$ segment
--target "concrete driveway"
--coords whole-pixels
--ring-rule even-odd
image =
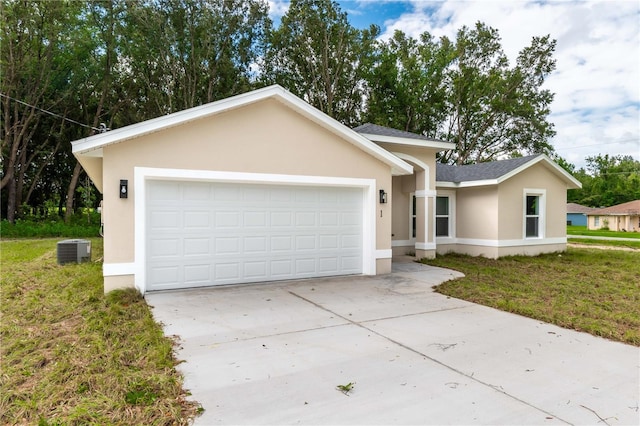
[[[195,425],[238,424],[639,424],[640,349],[433,293],[432,286],[455,277],[456,272],[413,263],[397,263],[392,274],[374,277],[349,277],[147,294],[147,299],[157,320],[163,323],[166,335],[178,335],[182,344],[176,357],[186,361],[179,366],[185,377],[185,386],[206,410]],[[335,387],[354,383],[353,389],[345,394]]]

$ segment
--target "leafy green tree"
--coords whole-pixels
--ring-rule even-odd
[[[428,33],[423,33],[418,41],[398,31],[388,42],[381,42],[372,70],[368,75],[367,119],[373,122],[447,140],[456,144],[456,150],[445,152],[439,161],[451,163],[464,164],[494,160],[501,157],[554,152],[549,140],[554,135],[553,124],[547,120],[554,94],[541,88],[546,78],[555,68],[553,56],[555,41],[548,36],[533,38],[531,44],[520,51],[515,65],[511,67],[502,47],[501,40],[497,30],[479,22],[472,28],[464,27],[458,31],[455,42],[444,37],[437,41]]]
[[[417,40],[406,36],[402,31],[396,31],[390,40],[378,42],[374,63],[367,77],[368,85],[365,120],[376,124],[434,137],[438,136],[439,125],[446,119],[446,103],[447,89],[445,77],[447,69],[453,59],[453,46],[445,39],[440,42],[436,41],[429,33],[425,33]]]
[[[160,0],[152,2],[138,2],[129,4],[126,20],[127,41],[120,46],[127,65],[123,72],[129,77],[126,86],[138,113],[133,120],[138,121],[192,107],[251,90],[253,86],[253,72],[251,68],[263,53],[266,34],[271,25],[268,15],[268,4],[262,0]]]
[[[262,67],[262,82],[267,83],[278,83],[320,110],[347,125],[356,124],[359,120],[364,92],[364,74],[369,64],[369,57],[375,39],[380,31],[375,25],[366,30],[358,30],[349,24],[346,13],[342,12],[337,2],[326,0],[292,0],[288,11],[282,18],[279,27],[270,33],[269,39],[270,43]]]
[[[456,143],[457,150],[446,152],[441,160],[461,164],[489,161],[515,153],[551,153],[553,149],[548,140],[555,134],[552,123],[547,120],[553,96],[551,92],[541,87],[547,77],[555,68],[554,50],[556,42],[548,36],[533,38],[531,44],[520,51],[515,66],[511,67],[503,51],[498,31],[480,22],[472,29],[464,27],[458,31],[455,46],[455,59],[448,73],[449,81],[447,107],[448,118],[444,124],[441,135],[443,139]]]
[[[586,168],[582,168],[574,172],[574,176],[583,184],[582,188],[569,191],[568,196],[568,201],[592,207],[606,207],[626,202],[640,199],[640,162],[629,156],[613,156],[600,154],[596,156],[587,157],[587,163]]]
[[[11,0],[3,2],[0,51],[2,108],[0,131],[0,145],[2,153],[2,178],[0,186],[3,191],[3,205],[7,210],[3,213],[12,223],[19,214],[26,193],[28,198],[37,187],[37,175],[43,171],[42,162],[50,161],[61,146],[61,141],[55,137],[55,133],[64,129],[64,120],[54,120],[40,109],[58,110],[64,118],[68,115],[63,103],[72,89],[69,83],[72,69],[68,66],[74,43],[74,33],[82,7],[82,3],[70,2],[43,2]]]

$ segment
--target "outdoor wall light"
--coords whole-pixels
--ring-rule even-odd
[[[386,204],[387,202],[387,193],[383,190],[381,189],[379,192],[380,197],[379,200],[380,204]]]
[[[120,186],[119,184],[120,191],[119,189],[120,197],[121,198],[128,198],[128,180],[120,180]]]

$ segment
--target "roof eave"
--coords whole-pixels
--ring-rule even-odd
[[[376,142],[397,144],[402,145],[436,149],[440,151],[445,150],[453,150],[457,146],[453,143],[443,141],[420,139],[405,138],[381,135],[366,133],[358,133],[371,141]]]
[[[460,182],[440,181],[436,181],[436,187],[449,188],[463,188],[483,186],[487,186],[498,185],[499,183],[497,179],[487,179],[485,180],[464,181]]]

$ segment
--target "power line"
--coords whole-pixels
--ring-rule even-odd
[[[99,128],[84,124],[80,122],[76,121],[44,109],[27,103],[2,93],[0,93],[0,97],[4,97],[26,106],[32,108],[36,109],[50,115],[61,119],[93,130],[102,133],[108,129],[103,125]]]
[[[602,142],[597,144],[584,145],[580,146],[572,146],[560,148],[555,148],[555,150],[560,150],[575,149],[579,148],[592,147],[605,145],[618,144],[629,142],[637,141],[639,139],[632,138],[634,139],[628,139],[617,141]]]

